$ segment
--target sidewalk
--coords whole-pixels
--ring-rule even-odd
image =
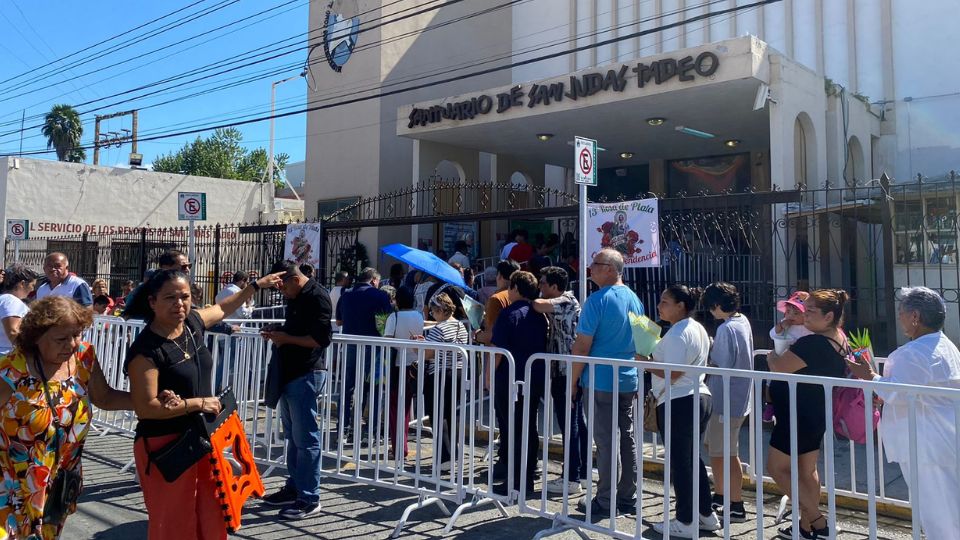
[[[389,537],[406,507],[416,501],[416,497],[390,490],[324,479],[321,512],[316,518],[292,523],[279,521],[276,517],[277,510],[252,501],[245,508],[243,528],[231,538],[252,539],[317,538],[342,539],[383,539]],[[146,537],[146,515],[140,491],[132,472],[120,473],[120,469],[132,456],[132,440],[114,435],[100,436],[94,434],[86,443],[84,455],[84,490],[77,513],[68,519],[63,538],[118,540]],[[469,539],[526,539],[551,526],[550,520],[519,514],[515,507],[508,509],[511,518],[504,518],[489,505],[462,515],[450,537]],[[401,537],[415,539],[441,538],[446,519],[437,507],[429,507],[413,513]],[[662,484],[652,479],[645,479],[643,499],[644,519],[659,522],[662,518]],[[842,539],[856,540],[868,538],[865,514],[840,510],[839,520],[843,526]],[[881,517],[879,539],[910,539],[909,523]],[[766,501],[764,538],[775,538],[777,529],[772,520],[779,497],[769,497]],[[757,536],[750,523],[734,527],[732,537],[753,540]],[[264,479],[269,493],[281,485],[282,479],[275,474]],[[633,530],[634,518],[621,517],[625,530]],[[564,540],[579,538],[573,532],[568,532],[552,537]],[[648,538],[661,538],[648,527],[643,534]],[[717,535],[704,534],[701,538],[723,538],[722,533]],[[746,495],[748,510],[754,507]],[[555,497],[550,504],[560,508]],[[556,471],[552,462],[549,475]],[[590,538],[605,538],[590,533]],[[534,495],[539,501],[540,491]]]

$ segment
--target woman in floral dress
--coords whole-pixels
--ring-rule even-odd
[[[32,304],[31,309],[23,318],[13,351],[0,359],[0,470],[3,476],[0,485],[0,528],[12,538],[26,540],[57,539],[65,523],[44,521],[44,511],[49,488],[61,469],[81,471],[81,454],[91,418],[91,403],[104,410],[120,410],[133,409],[129,393],[115,390],[108,385],[91,345],[81,340],[81,333],[92,324],[92,312],[65,296],[50,296]],[[77,504],[74,500],[64,515],[74,513]],[[171,394],[165,394],[168,400],[176,400]],[[50,396],[44,391],[45,379]]]

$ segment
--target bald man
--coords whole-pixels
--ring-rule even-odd
[[[37,300],[51,295],[68,296],[84,306],[91,306],[93,302],[91,290],[87,283],[81,278],[69,272],[69,260],[63,253],[55,252],[50,254],[44,259],[43,270],[48,281],[37,290]]]

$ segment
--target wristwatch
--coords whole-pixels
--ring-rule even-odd
[[[255,280],[251,282],[250,283],[251,287],[255,290],[253,291],[259,291],[262,289],[261,288],[257,283]]]

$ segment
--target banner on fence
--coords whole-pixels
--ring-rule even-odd
[[[626,267],[658,267],[661,263],[659,239],[659,222],[658,199],[653,198],[641,200],[588,204],[589,223],[587,241],[587,249],[591,258],[602,248],[613,248],[620,252],[623,256]]]
[[[286,233],[284,259],[297,264],[309,264],[319,269],[321,254],[320,246],[321,240],[321,223],[299,223],[287,225]]]

